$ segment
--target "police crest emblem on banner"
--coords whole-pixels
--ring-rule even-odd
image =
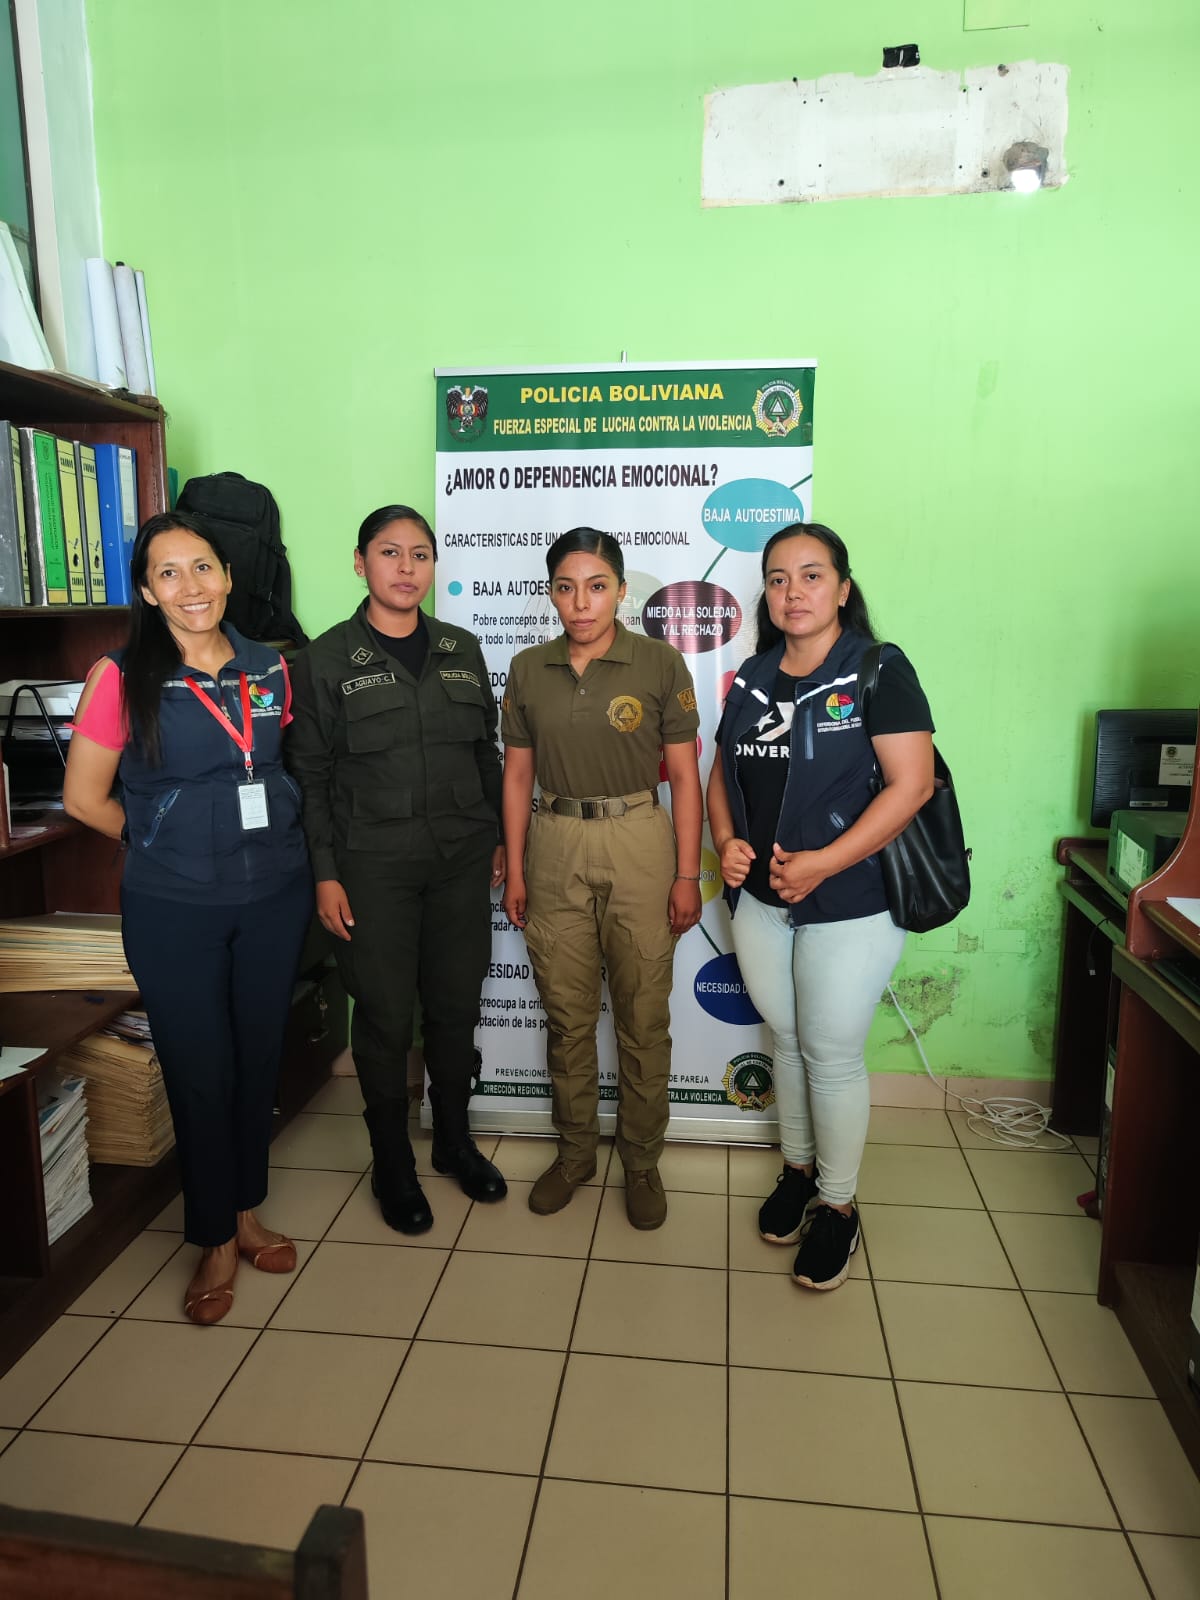
[[[469,385],[463,386],[456,385],[447,390],[446,399],[447,420],[451,433],[461,439],[476,439],[483,433],[488,409],[488,391],[486,387]]]

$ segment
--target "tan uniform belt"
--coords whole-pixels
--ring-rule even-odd
[[[620,797],[591,797],[579,799],[552,794],[542,790],[539,800],[539,810],[545,810],[557,815],[566,816],[584,820],[595,820],[622,816],[628,811],[638,806],[647,805],[657,806],[660,802],[655,791],[643,791]]]

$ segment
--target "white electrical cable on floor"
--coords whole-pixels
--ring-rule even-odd
[[[986,1100],[963,1096],[949,1088],[949,1079],[942,1083],[935,1077],[919,1037],[890,983],[887,991],[896,1010],[907,1028],[930,1080],[959,1102],[967,1113],[967,1125],[982,1138],[1005,1147],[1044,1151],[1075,1147],[1069,1138],[1048,1127],[1049,1113],[1047,1108],[1030,1099],[1018,1097],[993,1097]],[[1044,1136],[1058,1144],[1038,1143]]]

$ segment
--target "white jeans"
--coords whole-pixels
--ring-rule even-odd
[[[767,906],[743,890],[732,923],[734,945],[745,988],[773,1035],[773,1073],[783,1158],[794,1166],[815,1162],[821,1198],[835,1205],[848,1204],[854,1197],[869,1122],[870,1090],[863,1049],[877,1004],[901,955],[905,934],[886,911],[870,917],[791,928],[786,908]]]

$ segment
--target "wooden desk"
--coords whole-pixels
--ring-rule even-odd
[[[1200,1187],[1196,1180],[1200,1141],[1200,1008],[1174,988],[1148,964],[1119,947],[1113,951],[1113,976],[1120,988],[1116,1070],[1103,1221],[1098,1296],[1102,1303],[1113,1306],[1194,1468],[1200,1473],[1200,1404],[1187,1379],[1190,1312],[1200,1238]]]
[[[1196,1282],[1200,1218],[1200,1003],[1176,983],[1163,960],[1200,959],[1200,929],[1167,904],[1168,897],[1200,897],[1200,782],[1195,782],[1185,831],[1169,862],[1126,898],[1105,878],[1103,855],[1085,840],[1063,840],[1056,854],[1068,873],[1059,887],[1066,904],[1062,983],[1056,1045],[1055,1124],[1070,1132],[1092,1121],[1110,1047],[1115,1040],[1115,1072],[1103,1206],[1098,1299],[1115,1310],[1195,1470],[1200,1474],[1200,1400],[1188,1381],[1191,1300]]]

